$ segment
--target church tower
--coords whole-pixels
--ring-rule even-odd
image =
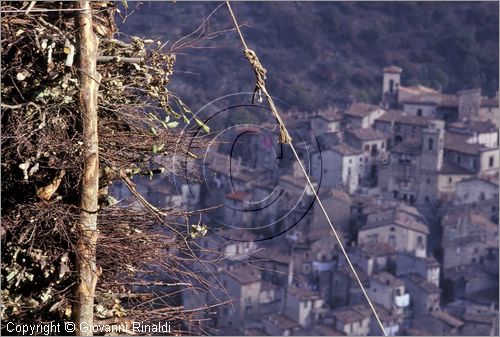
[[[383,83],[382,102],[384,107],[388,108],[393,109],[397,108],[398,102],[398,97],[400,84],[400,80],[402,69],[396,66],[390,66],[383,69]]]
[[[420,160],[420,175],[419,180],[418,203],[423,204],[432,204],[438,199],[438,173],[442,168],[443,162],[444,140],[444,121],[440,120],[433,120],[428,128],[423,130],[422,139],[422,150]]]

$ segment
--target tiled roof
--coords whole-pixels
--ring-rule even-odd
[[[390,65],[392,66],[388,66],[382,69],[386,73],[401,73],[403,71],[402,68],[398,67],[394,65]]]
[[[419,221],[419,216],[414,216],[403,213],[408,213],[396,206],[391,212],[392,212],[389,217],[382,216],[380,217],[375,214],[368,217],[367,224],[360,229],[360,231],[376,228],[388,226],[396,226],[409,229],[420,233],[429,234],[429,230],[427,226],[423,223]]]
[[[274,324],[282,330],[287,330],[299,327],[300,325],[295,321],[283,315],[279,314],[272,313],[267,317],[267,321],[268,320]]]
[[[311,115],[311,118],[317,117],[321,117],[327,120],[328,121],[339,121],[343,118],[339,111],[335,108],[332,107],[327,109],[321,110],[316,112]]]
[[[376,110],[381,109],[380,107],[375,105],[364,103],[358,102],[354,102],[349,108],[346,112],[346,115],[357,117],[361,117],[362,118],[367,116],[371,113]]]
[[[449,124],[447,129],[451,131],[455,130],[465,132],[469,131],[477,133],[486,133],[498,131],[498,130],[494,123],[488,120],[484,121],[470,120],[468,121],[456,122]]]
[[[481,107],[494,107],[498,108],[499,106],[499,98],[497,97],[493,98],[482,98],[481,101]]]
[[[388,285],[392,287],[397,287],[402,286],[404,285],[403,281],[397,278],[391,274],[387,272],[379,272],[381,273],[374,274],[373,273],[372,278],[378,281],[383,284]]]
[[[418,116],[409,115],[402,111],[392,110],[387,111],[375,121],[390,123],[405,124],[425,127],[429,125],[429,121],[426,118]]]
[[[440,106],[447,107],[458,107],[458,97],[455,95],[449,95],[441,94],[441,102]]]
[[[352,306],[340,308],[333,311],[333,313],[336,319],[344,324],[350,324],[355,322],[359,322],[371,316],[371,311],[367,306],[363,305],[355,305],[357,306]]]
[[[443,162],[441,169],[439,172],[440,174],[449,175],[469,175],[473,174],[473,172],[463,167],[456,164],[445,159]]]
[[[313,299],[317,299],[319,296],[317,292],[310,290],[293,286],[288,287],[288,293],[295,295],[298,298],[302,300]]]
[[[362,151],[358,149],[352,147],[344,143],[343,143],[332,146],[330,149],[342,155],[343,156],[351,156],[358,155],[362,154]]]
[[[314,327],[315,331],[320,335],[325,336],[344,336],[345,334],[331,327],[324,325],[318,325]]]
[[[242,285],[247,284],[258,282],[261,280],[261,275],[260,270],[256,269],[256,267],[250,266],[242,266],[229,270],[225,270],[224,272],[236,280]]]
[[[402,315],[397,313],[397,311],[388,310],[382,306],[377,304],[374,304],[376,311],[382,322],[387,324],[396,320],[402,316]]]
[[[464,323],[459,319],[443,311],[435,311],[430,314],[430,315],[451,326],[455,328],[457,328],[461,327]]]
[[[425,292],[428,294],[436,293],[440,293],[440,288],[433,283],[430,282],[421,276],[416,274],[412,274],[405,276],[402,278],[412,283],[416,286],[420,288]]]
[[[390,136],[386,134],[372,128],[360,128],[356,129],[350,130],[347,132],[362,141],[386,140]]]
[[[447,132],[444,138],[444,148],[448,150],[457,152],[470,155],[477,155],[483,147],[482,145],[478,144],[471,144],[466,142],[467,136],[460,135],[455,133]]]

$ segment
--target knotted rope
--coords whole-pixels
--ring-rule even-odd
[[[228,1],[226,1],[230,13],[241,40],[244,47],[244,55],[254,70],[256,81],[252,103],[253,103],[257,94],[259,95],[259,102],[262,102],[262,93],[265,95],[271,110],[279,126],[279,141],[283,144],[290,144],[292,140],[285,126],[283,121],[277,111],[276,107],[272,98],[267,91],[265,83],[266,75],[267,70],[263,67],[254,51],[248,48],[236,19],[236,18]]]
[[[256,93],[264,93],[270,106],[271,110],[279,125],[280,129],[280,142],[284,144],[289,144],[292,151],[306,179],[308,184],[312,191],[327,221],[330,226],[335,237],[344,256],[368,303],[384,336],[388,336],[381,321],[349,257],[338,234],[334,227],[332,222],[324,206],[301,161],[284,124],[277,111],[272,98],[267,91],[265,86],[266,70],[261,64],[255,52],[249,49],[245,41],[229,2],[230,1],[226,1],[227,6],[232,19],[244,48],[244,54],[247,59],[254,69],[256,78],[254,98]]]

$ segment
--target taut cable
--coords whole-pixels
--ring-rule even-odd
[[[228,0],[226,3],[234,24],[244,48],[244,54],[247,59],[254,69],[256,77],[256,91],[262,92],[266,96],[272,112],[278,123],[280,128],[280,142],[284,144],[289,144],[295,157],[298,162],[302,172],[318,203],[340,247],[343,254],[371,309],[384,336],[387,336],[386,332],[373,304],[370,299],[355,269],[329,216],[317,192],[296,151],[285,125],[276,109],[272,98],[267,91],[265,84],[265,78],[266,70],[260,63],[255,52],[249,49],[246,43],[230,4]]]

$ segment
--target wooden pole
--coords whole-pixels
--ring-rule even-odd
[[[84,163],[80,203],[81,211],[78,226],[79,237],[77,245],[77,266],[79,280],[76,291],[76,301],[74,309],[74,315],[76,327],[75,334],[93,336],[92,331],[80,329],[82,323],[90,327],[93,323],[95,289],[98,277],[98,272],[96,262],[96,246],[98,234],[97,225],[99,178],[98,127],[97,102],[99,78],[96,67],[98,41],[93,31],[91,7],[89,1],[78,0],[77,5],[81,10],[78,14],[77,22],[79,27],[78,40],[78,54],[80,62],[80,108],[84,148]]]

